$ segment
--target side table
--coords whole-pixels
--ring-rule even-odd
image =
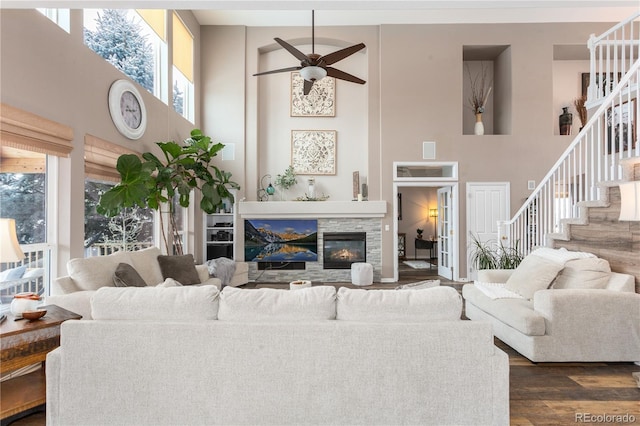
[[[82,316],[54,305],[47,305],[39,309],[47,309],[47,315],[36,321],[20,320],[16,321],[13,315],[7,313],[7,317],[0,325],[0,372],[4,374],[40,362],[44,363],[47,353],[59,346],[60,342],[60,323],[70,319],[80,319]],[[46,400],[46,388],[44,367],[36,371],[4,381],[0,385],[1,404],[0,417],[3,425],[10,420],[16,419],[17,415],[25,411],[44,404]]]

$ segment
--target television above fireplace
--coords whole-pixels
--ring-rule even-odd
[[[244,223],[245,227],[244,239],[245,253],[245,261],[252,262],[317,262],[318,258],[317,237],[318,220],[300,219],[246,219]]]

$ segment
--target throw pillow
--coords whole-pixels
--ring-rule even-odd
[[[154,287],[160,288],[177,287],[182,286],[182,284],[175,280],[171,278],[167,278],[166,280]]]
[[[115,287],[143,287],[147,286],[147,284],[134,267],[126,263],[119,263],[114,274],[113,279]]]
[[[173,256],[159,255],[157,259],[164,279],[172,278],[184,285],[200,284],[201,282],[197,271],[195,265],[194,259],[192,254],[186,254],[188,255]]]
[[[20,279],[23,275],[27,269],[27,265],[23,265],[18,267],[6,270],[1,273],[0,274],[0,282],[5,281],[10,281]]]
[[[426,322],[437,321],[449,321],[460,320],[462,311],[462,297],[454,288],[446,286],[436,286],[438,287],[407,291],[379,290],[364,290],[341,287],[337,294],[337,320],[364,321]]]
[[[267,288],[255,289],[243,289],[232,287],[224,287],[220,294],[220,305],[218,315],[218,320],[251,321],[292,321],[315,320],[331,320],[336,318],[336,290],[334,286],[314,286],[293,291]]]
[[[557,277],[552,287],[555,289],[602,289],[607,286],[611,273],[609,262],[600,258],[587,258],[583,259],[572,260],[566,263],[564,268]]]
[[[532,299],[535,292],[539,290],[547,289],[551,284],[558,274],[563,268],[563,264],[532,254],[524,258],[520,264],[513,272],[506,283],[505,288],[522,296],[527,299]]]

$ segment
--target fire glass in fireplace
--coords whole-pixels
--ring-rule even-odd
[[[366,262],[366,232],[342,232],[340,233],[323,233],[323,269],[350,269],[353,262]]]

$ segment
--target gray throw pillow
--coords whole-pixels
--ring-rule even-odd
[[[146,287],[147,284],[134,267],[126,263],[119,263],[114,273],[113,279],[115,287]]]
[[[164,279],[171,278],[184,285],[200,284],[200,279],[195,266],[193,255],[187,254],[188,255],[172,256],[162,255],[158,256],[158,262]]]

